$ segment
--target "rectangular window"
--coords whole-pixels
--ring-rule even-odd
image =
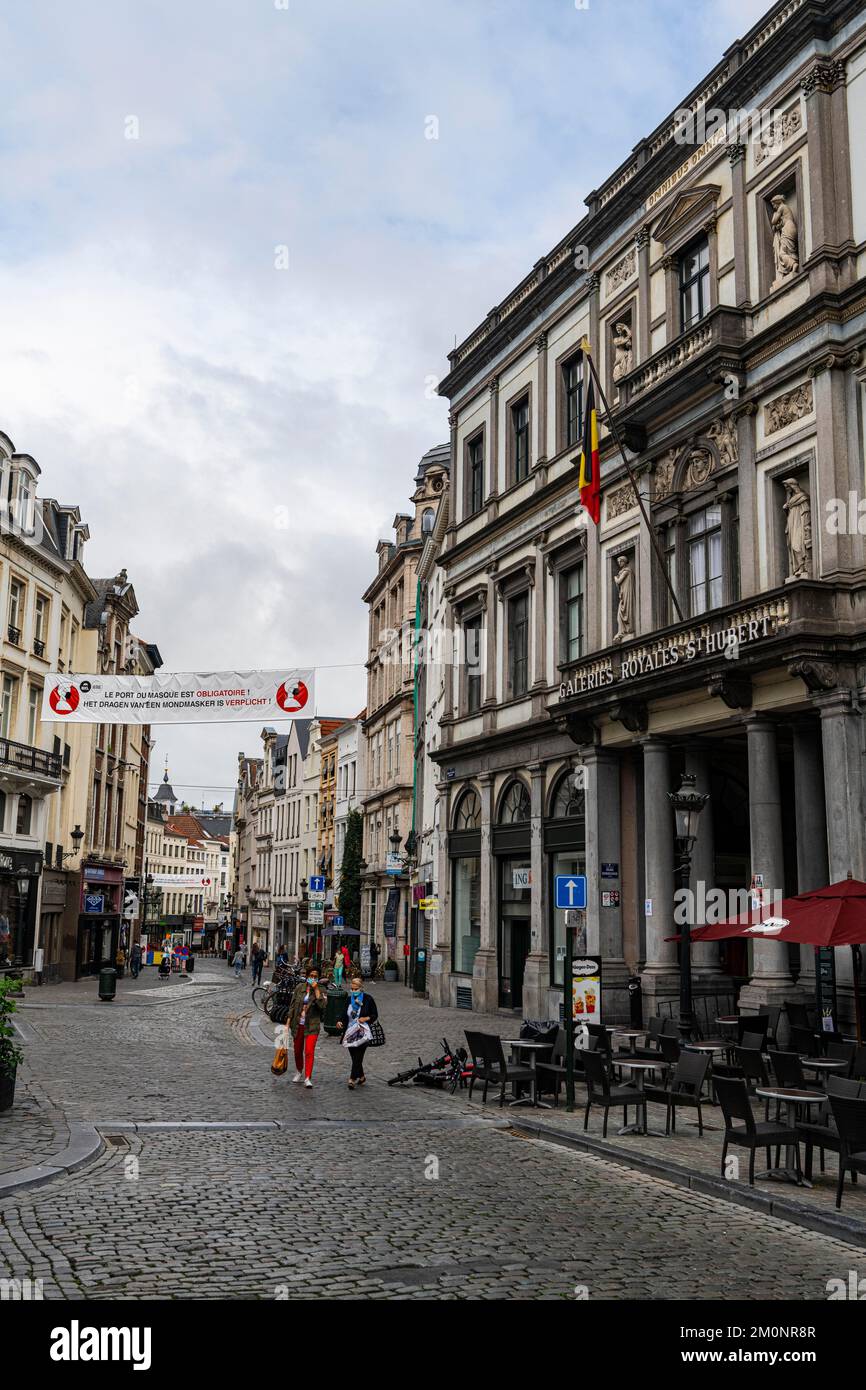
[[[527,394],[511,406],[512,462],[512,481],[516,483],[526,478],[529,472],[529,398]]]
[[[511,697],[519,697],[525,695],[528,688],[529,624],[529,595],[525,592],[508,600],[507,615],[508,659],[508,692]]]
[[[688,524],[688,548],[690,599],[690,615],[694,617],[721,606],[723,599],[721,515],[720,505],[714,504],[691,515]]]
[[[483,435],[480,434],[468,442],[466,454],[467,482],[467,515],[474,515],[481,509],[484,499],[484,446]]]
[[[452,866],[453,880],[453,967],[456,972],[472,974],[475,956],[480,946],[481,931],[480,890],[481,885],[480,858],[476,856],[454,858]]]
[[[466,672],[466,712],[471,715],[480,709],[483,698],[483,676],[481,656],[482,618],[480,614],[465,622],[463,629],[464,633]]]
[[[47,639],[49,604],[49,600],[45,595],[37,594],[35,604],[34,641],[44,646]]]
[[[14,637],[10,636],[10,640],[17,643],[20,639],[20,634],[23,624],[25,587],[20,581],[13,579],[10,583],[9,612],[8,621],[9,627],[17,632],[18,636]]]
[[[2,699],[0,699],[0,737],[9,738],[13,736],[15,726],[16,708],[17,682],[14,677],[4,675],[2,685]]]
[[[562,374],[563,410],[562,414],[563,428],[563,447],[572,448],[580,442],[582,434],[582,414],[583,374],[582,355],[578,355],[562,366]]]
[[[35,745],[37,734],[42,696],[42,691],[40,687],[31,685],[29,689],[28,706],[28,727],[27,742],[31,745]]]
[[[680,255],[678,268],[679,274],[680,308],[681,332],[685,331],[705,316],[710,307],[710,280],[709,243],[707,238],[703,237]]]
[[[562,661],[569,662],[579,659],[584,653],[584,587],[583,580],[584,568],[582,563],[565,571],[560,578],[562,600]]]

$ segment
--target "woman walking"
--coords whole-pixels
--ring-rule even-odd
[[[315,1050],[326,1005],[325,995],[319,984],[319,971],[314,967],[307,971],[307,978],[298,985],[293,997],[289,1015],[289,1029],[293,1038],[296,1067],[295,1083],[303,1082],[306,1088],[312,1088],[311,1080]]]
[[[336,1024],[341,1031],[346,1031],[355,1023],[371,1025],[378,1017],[377,1007],[372,996],[364,992],[361,975],[354,975],[351,981],[351,990],[343,1019]],[[363,1042],[358,1045],[348,1047],[351,1059],[351,1072],[347,1088],[352,1089],[365,1084],[366,1080],[363,1067],[363,1059],[370,1042]]]
[[[342,988],[343,975],[345,967],[345,963],[342,951],[338,949],[333,960],[333,982],[336,988]]]

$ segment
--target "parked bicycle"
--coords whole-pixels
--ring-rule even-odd
[[[261,1009],[270,1017],[268,1004],[281,992],[287,992],[291,995],[299,979],[298,975],[288,966],[282,966],[275,969],[273,978],[269,981],[256,986],[252,991],[252,1001],[255,1008]]]

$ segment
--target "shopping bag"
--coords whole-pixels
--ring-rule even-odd
[[[378,1019],[370,1025],[371,1035],[369,1045],[372,1049],[384,1045],[386,1040],[383,1028]]]
[[[371,1041],[371,1032],[370,1028],[367,1024],[356,1021],[348,1027],[342,1040],[342,1045],[350,1049]]]
[[[272,1063],[271,1070],[274,1075],[280,1075],[286,1072],[288,1065],[288,1052],[286,1047],[282,1046],[276,1049]]]

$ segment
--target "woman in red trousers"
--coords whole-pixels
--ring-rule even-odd
[[[296,1068],[295,1083],[303,1082],[306,1088],[312,1088],[312,1075],[315,1049],[326,1007],[325,995],[319,984],[319,972],[315,967],[307,971],[307,978],[298,985],[293,997],[289,1015],[289,1030],[293,1039]]]

